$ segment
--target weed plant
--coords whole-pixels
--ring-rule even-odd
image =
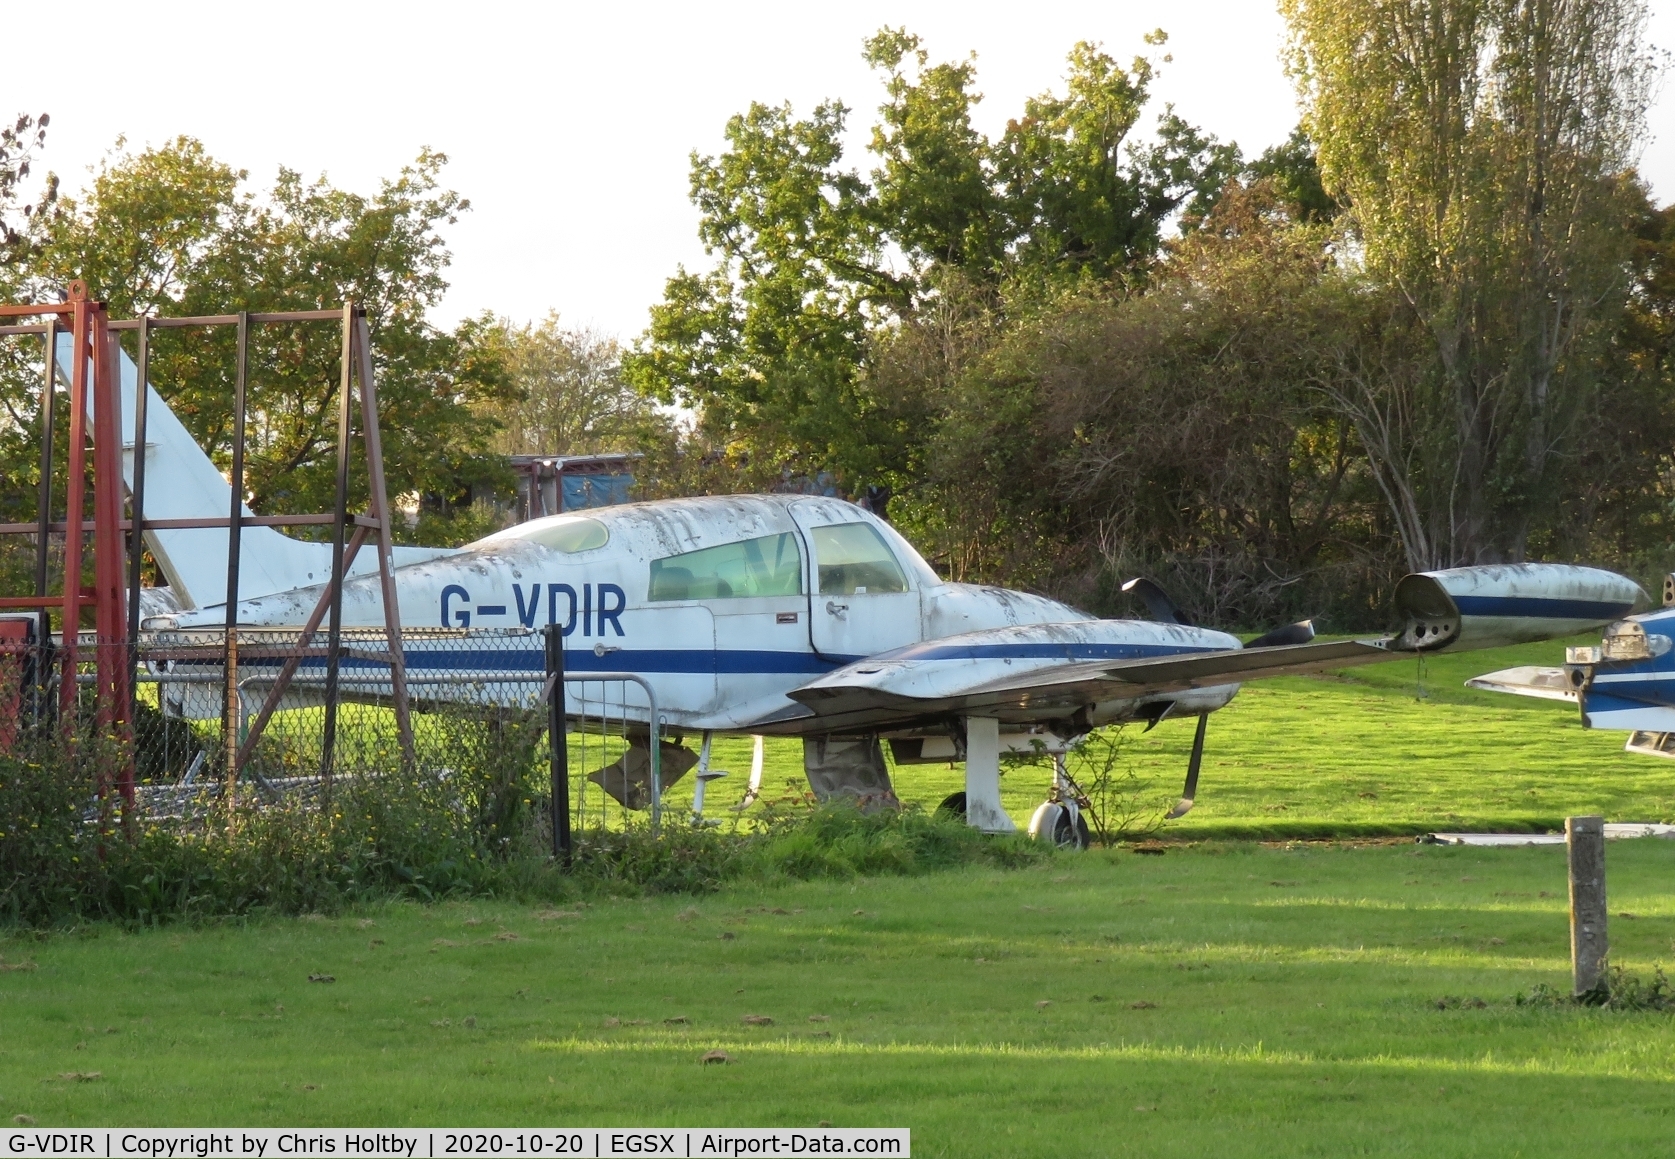
[[[1632,1012],[1675,1012],[1675,989],[1661,967],[1655,967],[1650,981],[1619,966],[1613,966],[1605,986],[1594,992],[1578,995],[1569,994],[1543,983],[1535,986],[1528,992],[1519,992],[1514,999],[1514,1005],[1534,1007],[1566,1007],[1589,1006]]]

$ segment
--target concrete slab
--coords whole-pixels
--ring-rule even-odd
[[[1449,833],[1439,832],[1425,835],[1421,840],[1426,843],[1484,847],[1499,847],[1566,844],[1563,833],[1545,834],[1484,833]],[[1608,823],[1604,826],[1606,839],[1615,840],[1654,837],[1675,840],[1675,825],[1652,823]]]

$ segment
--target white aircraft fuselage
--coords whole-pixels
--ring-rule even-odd
[[[435,638],[444,629],[539,629],[561,624],[568,672],[629,671],[651,682],[667,724],[679,730],[807,735],[833,732],[833,724],[789,698],[788,693],[835,670],[901,655],[940,663],[918,666],[920,684],[933,672],[955,669],[963,686],[991,669],[996,679],[1074,661],[1121,660],[1238,648],[1238,638],[1209,629],[1147,621],[1101,620],[1055,600],[1008,589],[943,581],[891,525],[848,501],[794,495],[742,495],[651,501],[542,518],[502,531],[442,557],[398,567],[394,570],[403,630],[419,629],[406,644],[412,674],[483,663]],[[244,600],[236,615],[242,626],[288,627],[302,624],[325,590],[317,584]],[[377,577],[361,575],[343,584],[344,625],[381,628],[384,619]],[[1065,708],[1048,716],[1076,717],[1071,733],[1158,709],[1155,695]],[[220,627],[227,619],[224,604],[147,618],[146,628]],[[1182,711],[1205,712],[1226,705],[1238,688],[1231,684],[1166,694]],[[1026,728],[1047,724],[1040,712],[1000,713],[1003,722]],[[530,635],[523,667],[541,668],[541,636]],[[923,732],[926,722],[899,722],[893,734]],[[507,698],[528,693],[508,685]],[[995,629],[1024,629],[1009,638]]]

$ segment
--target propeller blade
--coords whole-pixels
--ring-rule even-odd
[[[1271,630],[1246,644],[1245,648],[1261,648],[1307,644],[1314,640],[1315,634],[1312,620],[1304,620]]]
[[[1170,716],[1176,707],[1178,702],[1172,699],[1143,706],[1137,713],[1137,718],[1147,721],[1143,732],[1149,732],[1164,719]]]
[[[1180,612],[1163,588],[1154,581],[1146,577],[1136,577],[1122,584],[1121,590],[1138,596],[1145,604],[1149,614],[1154,620],[1193,627],[1193,621]]]
[[[1202,759],[1208,719],[1208,713],[1200,714],[1191,753],[1188,771],[1182,796],[1175,806],[1166,816],[1165,820],[1173,820],[1185,815],[1194,806],[1198,780]]]

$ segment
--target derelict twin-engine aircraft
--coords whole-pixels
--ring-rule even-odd
[[[402,626],[419,630],[404,642],[408,672],[436,676],[489,662],[439,637],[444,629],[563,627],[568,671],[629,671],[651,682],[667,728],[678,734],[784,735],[805,740],[805,770],[815,795],[884,796],[892,789],[880,742],[888,742],[897,763],[965,761],[964,812],[970,824],[990,832],[1014,829],[998,793],[1002,751],[1062,752],[1068,742],[1104,724],[1195,717],[1198,728],[1179,815],[1193,799],[1207,715],[1232,701],[1241,681],[1391,660],[1394,654],[1472,649],[1560,637],[1617,621],[1645,596],[1636,583],[1609,572],[1560,564],[1475,567],[1410,575],[1395,590],[1404,629],[1382,638],[1317,643],[1308,623],[1287,626],[1251,642],[1185,622],[1147,580],[1131,585],[1149,604],[1153,620],[1103,620],[1051,599],[995,587],[944,581],[888,523],[848,501],[794,495],[748,495],[651,501],[534,519],[457,550],[406,549],[394,571]],[[144,593],[142,630],[217,628],[225,622],[226,530],[147,530],[146,541],[170,584]],[[300,626],[317,603],[329,572],[329,549],[262,528],[243,531],[239,625]],[[231,500],[228,484],[153,390],[148,398],[147,514],[162,518],[222,514]],[[352,574],[343,584],[343,623],[378,628],[384,621],[378,577]],[[1074,835],[1074,806],[1053,801],[1037,819],[1051,836]],[[541,638],[531,634],[526,653],[495,652],[494,665],[542,670]],[[132,445],[134,368],[123,358],[125,440]],[[446,699],[446,683],[426,685],[425,697]],[[507,703],[529,693],[507,684]]]

